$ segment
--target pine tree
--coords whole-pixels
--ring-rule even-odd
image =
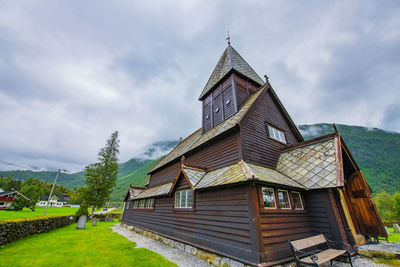
[[[118,173],[118,160],[117,155],[119,152],[118,148],[119,146],[118,131],[115,131],[107,141],[105,147],[100,149],[98,156],[99,162],[91,164],[85,167],[85,177],[86,189],[84,200],[92,209],[92,215],[95,208],[100,208],[109,200],[113,187],[115,187]]]

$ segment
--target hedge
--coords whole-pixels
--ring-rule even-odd
[[[41,233],[48,232],[54,229],[69,225],[77,220],[75,215],[69,215],[67,216],[60,216],[40,218],[35,218],[23,220],[16,220],[0,222],[0,246],[35,234]]]
[[[98,219],[103,218],[110,217],[115,218],[119,218],[121,215],[121,213],[107,213],[103,214],[93,214],[94,219],[95,218],[100,218]]]
[[[400,220],[382,220],[382,221],[384,225],[384,226],[389,227],[393,227],[393,224],[397,224],[400,225]]]

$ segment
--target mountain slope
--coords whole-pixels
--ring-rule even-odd
[[[360,168],[364,173],[367,180],[374,194],[378,193],[383,190],[391,193],[400,191],[400,133],[390,132],[375,128],[369,128],[357,126],[337,125],[338,130],[352,154]],[[315,124],[313,125],[300,125],[299,129],[305,139],[309,139],[328,134],[334,132],[332,126],[328,124]]]
[[[137,157],[131,159],[126,162],[119,164],[119,170],[116,188],[115,187],[111,196],[111,200],[121,200],[126,193],[130,184],[133,186],[143,186],[149,181],[148,171],[155,166],[161,157],[169,152],[174,147],[178,144],[178,141],[160,141],[152,144],[146,147],[145,152]],[[31,177],[37,178],[44,182],[53,183],[56,173],[56,172],[45,171],[35,172],[27,170],[12,170],[10,171],[0,171],[0,176],[11,176],[17,179],[26,180]],[[58,185],[62,185],[70,189],[74,189],[85,184],[84,171],[72,174],[60,173],[57,182]]]

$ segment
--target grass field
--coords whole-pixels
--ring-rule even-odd
[[[24,219],[31,218],[42,217],[44,212],[45,207],[36,207],[35,211],[31,211],[30,209],[26,208],[20,211],[10,211],[0,210],[0,221],[7,220]],[[46,213],[46,217],[49,216],[53,216],[70,215],[75,214],[78,209],[79,208],[64,207],[60,208],[54,207],[49,207]]]
[[[86,223],[86,229],[75,229],[76,223],[69,226],[54,230],[48,233],[39,234],[31,237],[8,244],[0,248],[0,266],[82,266],[177,266],[161,256],[149,250],[142,248],[135,248],[135,244],[124,237],[112,232],[109,227],[116,223],[98,222],[97,226],[92,227],[90,223]]]
[[[390,234],[389,238],[388,239],[389,241],[394,242],[399,242],[400,244],[400,233],[395,233],[393,232],[393,228],[389,228]]]

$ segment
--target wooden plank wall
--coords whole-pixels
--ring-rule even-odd
[[[269,90],[258,99],[247,115],[244,121],[240,124],[243,138],[243,143],[244,161],[271,168],[275,168],[280,154],[280,149],[284,148],[285,145],[275,140],[269,138],[266,127],[266,122],[285,132],[288,145],[297,143],[295,136],[270,95]]]
[[[149,210],[132,209],[124,212],[123,222],[132,225],[138,226],[180,241],[195,245],[201,248],[206,248],[223,255],[228,255],[233,258],[251,263],[258,263],[259,255],[251,250],[251,243],[248,204],[247,186],[240,186],[204,191],[195,192],[195,211],[178,211],[173,209],[173,197],[164,197],[155,199],[155,210]]]
[[[185,163],[191,166],[195,166],[205,168],[209,171],[217,169],[228,165],[237,163],[240,159],[239,152],[239,146],[240,136],[238,131],[236,131],[206,146],[202,148],[202,150],[190,155],[185,158]],[[181,164],[178,159],[176,162],[154,173],[151,177],[149,187],[151,187],[168,182],[170,182],[175,179]]]
[[[306,212],[290,211],[284,211],[280,210],[275,212],[261,212],[261,225],[263,234],[264,250],[264,261],[269,262],[287,258],[293,256],[287,240],[294,240],[312,236],[313,234],[309,220]]]
[[[345,228],[341,217],[338,208],[336,201],[332,206],[331,197],[329,191],[325,189],[326,190],[315,190],[307,192],[304,196],[306,204],[308,217],[310,221],[313,233],[318,234],[322,233],[329,239],[342,242],[347,242],[347,238],[345,232]]]

